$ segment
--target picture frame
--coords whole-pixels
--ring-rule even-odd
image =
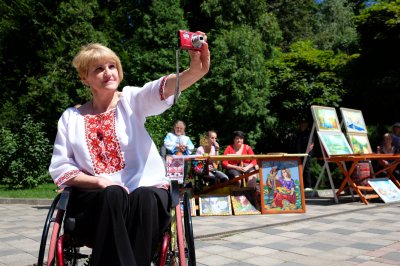
[[[235,188],[231,190],[231,198],[233,214],[236,215],[246,215],[261,214],[261,213],[258,209],[258,207],[255,190],[250,188]]]
[[[353,133],[349,133],[347,134],[349,143],[352,149],[354,154],[369,154],[373,153],[367,134]]]
[[[311,108],[312,114],[316,125],[317,131],[334,131],[341,132],[341,129],[338,117],[335,108],[322,106],[313,105]]]
[[[345,136],[342,132],[317,132],[318,135],[324,149],[328,156],[337,155],[344,155],[353,154],[353,151],[347,140]]]
[[[400,200],[400,189],[388,178],[375,178],[368,180],[369,184],[385,203],[399,202]]]
[[[367,133],[367,129],[361,110],[352,109],[346,108],[340,108],[341,115],[342,117],[342,121],[344,125],[345,129],[347,133]]]
[[[206,216],[221,215],[223,216],[232,215],[232,212],[230,195],[224,195],[220,194],[222,195],[200,195],[199,198],[199,202],[200,216]]]
[[[303,180],[302,173],[302,166],[300,158],[287,158],[289,159],[275,160],[277,159],[269,160],[260,160],[261,170],[260,186],[261,206],[261,211],[263,214],[284,213],[302,213],[306,212]]]

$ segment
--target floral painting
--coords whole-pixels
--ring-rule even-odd
[[[199,199],[200,215],[200,216],[221,215],[232,215],[231,201],[229,195],[200,195]]]

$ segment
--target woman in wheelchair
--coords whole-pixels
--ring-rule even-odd
[[[58,123],[58,129],[49,171],[56,185],[61,188],[72,187],[67,209],[67,215],[76,218],[74,231],[88,239],[92,248],[91,265],[150,265],[151,261],[162,234],[170,224],[170,199],[168,191],[169,182],[166,178],[165,167],[156,147],[144,125],[146,117],[160,114],[172,106],[174,96],[176,75],[172,74],[150,82],[141,87],[124,87],[121,92],[117,89],[124,76],[119,58],[111,49],[96,43],[83,46],[72,62],[81,80],[92,92],[92,100],[78,107],[71,107],[64,111]],[[209,71],[210,57],[207,42],[200,51],[189,50],[190,60],[190,68],[180,73],[180,91],[184,90],[202,78]]]

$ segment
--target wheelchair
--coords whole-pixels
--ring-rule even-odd
[[[65,215],[69,197],[70,189],[66,188],[55,197],[49,209],[42,233],[37,266],[48,265],[67,266],[90,265],[90,242],[81,238],[73,233],[74,223],[74,219]],[[189,197],[187,193],[180,194],[178,181],[171,180],[170,190],[171,204],[171,224],[160,240],[158,250],[154,256],[152,264],[156,266],[171,265],[180,265],[187,266],[196,265],[195,249]],[[44,259],[47,255],[47,260]]]

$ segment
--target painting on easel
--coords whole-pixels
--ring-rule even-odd
[[[319,131],[341,131],[340,125],[335,108],[330,107],[318,106],[313,105],[311,108],[314,120],[316,124],[318,132]]]
[[[261,167],[262,178],[260,179],[261,183],[261,209],[263,214],[270,213],[280,213],[301,212],[305,212],[305,202],[301,167],[300,160],[285,160],[275,161],[266,160],[261,162]]]
[[[362,113],[360,110],[351,109],[347,108],[340,108],[341,113],[342,117],[345,127],[347,133],[353,132],[356,133],[367,133],[367,129],[364,120]]]
[[[353,150],[354,154],[368,154],[372,153],[372,150],[368,139],[368,135],[366,134],[348,133],[348,136],[349,142]]]
[[[322,143],[322,145],[328,156],[335,155],[342,155],[353,154],[353,152],[346,138],[342,132],[317,132],[318,135]]]

